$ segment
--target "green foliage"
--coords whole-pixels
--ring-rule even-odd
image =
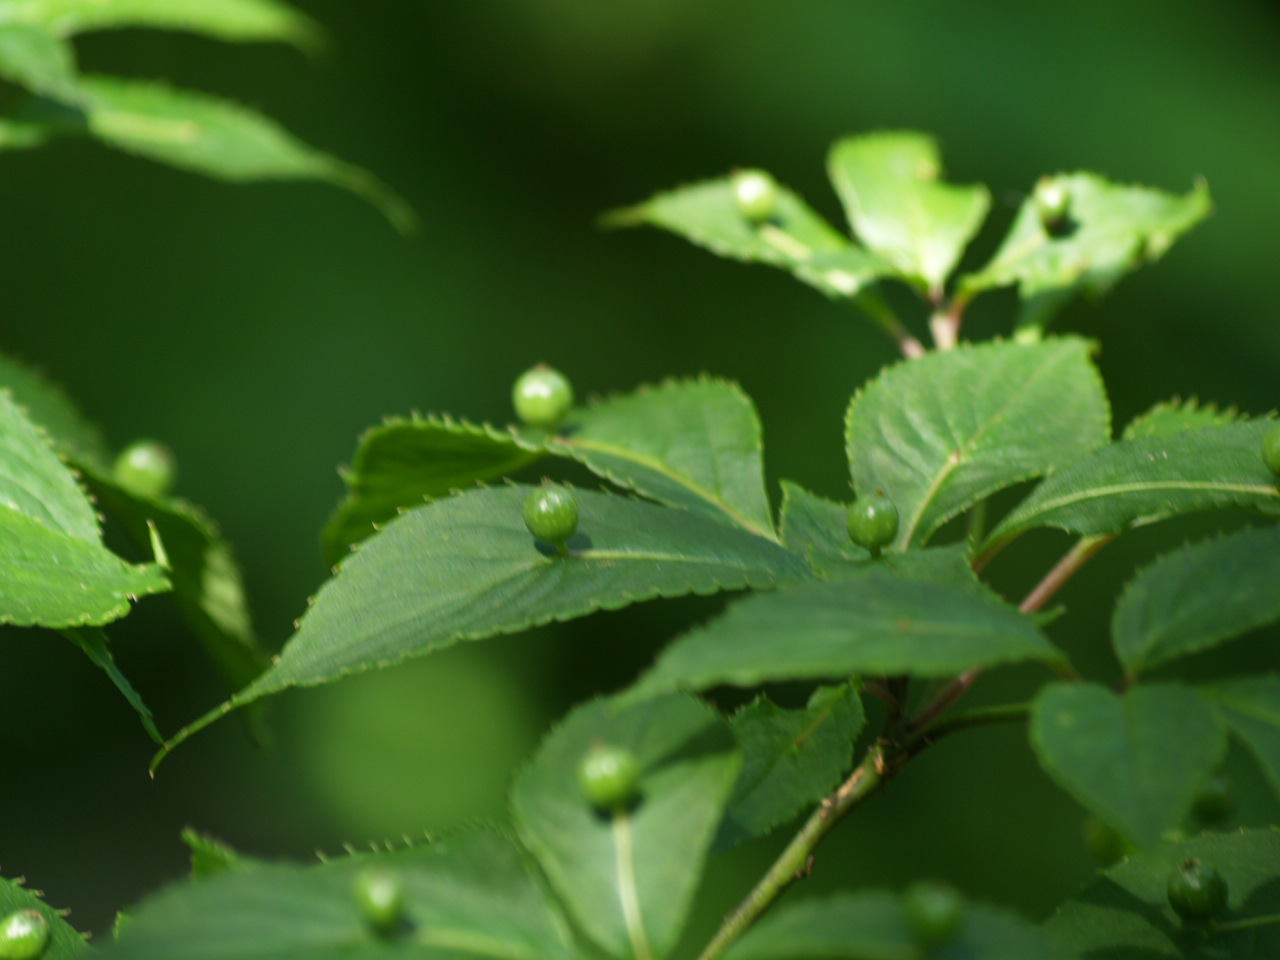
[[[82,935],[63,919],[62,912],[49,907],[40,896],[24,887],[20,881],[0,878],[0,917],[8,917],[17,911],[35,911],[47,926],[49,934],[47,944],[39,955],[46,960],[56,960],[83,955],[88,948]]]
[[[1219,711],[1228,728],[1254,755],[1270,782],[1274,791],[1280,795],[1280,674],[1267,674],[1234,679],[1203,688],[1201,692]]]

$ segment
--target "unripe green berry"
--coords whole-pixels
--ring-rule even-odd
[[[957,932],[963,919],[964,901],[958,891],[948,885],[934,881],[922,881],[912,885],[903,894],[902,903],[905,919],[916,938],[925,945],[940,944],[953,938]]]
[[[164,495],[171,488],[175,474],[175,463],[171,451],[164,445],[152,440],[137,440],[121,452],[114,463],[113,472],[116,482],[128,492],[141,497],[154,498]]]
[[[50,927],[47,920],[40,912],[33,909],[20,909],[9,914],[0,921],[0,960],[36,960],[46,951],[51,935]]]
[[[572,407],[574,398],[571,384],[562,374],[548,366],[541,364],[523,373],[514,383],[512,398],[516,414],[521,421],[529,425],[549,429],[555,426]]]
[[[626,806],[636,795],[640,772],[639,762],[634,754],[625,748],[603,745],[595,745],[583,757],[578,768],[578,781],[582,793],[593,806],[605,810],[615,810]]]
[[[849,535],[854,542],[872,552],[873,556],[878,555],[881,548],[895,540],[899,527],[899,514],[893,502],[881,494],[860,497],[849,507],[846,518]]]
[[[572,493],[565,487],[544,485],[531,491],[526,499],[523,509],[523,516],[526,527],[533,536],[545,542],[560,546],[570,539],[577,530],[579,516],[578,505]]]
[[[1065,232],[1070,222],[1071,196],[1065,184],[1049,176],[1040,180],[1035,188],[1034,199],[1037,214],[1045,232],[1052,236],[1058,236]]]
[[[370,866],[359,872],[353,882],[353,894],[358,908],[366,923],[377,932],[386,933],[394,929],[402,920],[405,904],[405,893],[403,883],[398,873],[388,867]]]
[[[1167,884],[1167,895],[1170,906],[1188,924],[1203,924],[1210,921],[1225,909],[1228,899],[1228,890],[1226,882],[1212,866],[1193,858],[1188,858],[1176,867],[1170,875]]]
[[[1205,825],[1215,825],[1220,824],[1229,818],[1234,807],[1234,793],[1230,781],[1222,776],[1214,776],[1201,788],[1192,801],[1192,813],[1196,820]]]
[[[1276,477],[1280,479],[1280,423],[1276,423],[1264,436],[1262,442],[1262,458],[1267,467]]]
[[[765,171],[756,169],[747,169],[734,172],[731,179],[734,200],[739,212],[754,224],[769,220],[776,212],[778,196],[777,184],[772,176]]]

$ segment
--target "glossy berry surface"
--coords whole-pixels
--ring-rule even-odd
[[[37,960],[46,950],[51,934],[48,922],[42,914],[33,909],[25,909],[12,912],[0,920],[0,960]]]
[[[117,457],[112,472],[117,483],[127,491],[138,496],[153,498],[164,495],[171,488],[175,474],[174,459],[169,449],[164,445],[152,440],[139,440],[130,445]]]
[[[1071,204],[1070,194],[1063,184],[1050,178],[1044,178],[1035,186],[1034,201],[1038,217],[1045,231],[1051,235],[1061,234],[1068,227]]]
[[[749,169],[735,172],[732,177],[732,185],[735,204],[744,217],[753,222],[760,222],[768,220],[776,213],[778,196],[777,186],[772,176],[763,170]]]
[[[521,422],[533,426],[548,428],[554,427],[572,407],[574,399],[571,383],[561,373],[545,365],[538,365],[521,375],[514,384],[512,398],[515,411]]]
[[[1170,875],[1167,884],[1167,896],[1171,907],[1186,922],[1199,924],[1211,920],[1225,909],[1228,899],[1227,883],[1211,865],[1190,857],[1180,863]]]
[[[1262,458],[1267,467],[1276,477],[1280,479],[1280,423],[1276,423],[1264,436],[1262,442]]]
[[[1229,818],[1234,808],[1234,793],[1230,781],[1221,776],[1215,776],[1209,780],[1194,797],[1192,804],[1192,813],[1196,820],[1205,825],[1215,825],[1220,824]]]
[[[366,923],[376,931],[385,933],[398,925],[403,917],[405,904],[405,894],[402,880],[394,870],[382,867],[368,867],[357,874],[353,886],[353,893],[359,910]]]
[[[590,749],[581,760],[578,770],[579,785],[583,794],[592,805],[600,809],[611,810],[626,806],[636,795],[640,771],[638,760],[632,752],[624,748],[608,746],[597,746]]]
[[[847,513],[847,527],[849,535],[855,543],[875,553],[895,539],[899,528],[899,515],[896,507],[890,499],[881,495],[859,497],[850,507]]]
[[[918,940],[929,945],[945,942],[953,938],[957,932],[963,919],[964,903],[962,896],[953,887],[934,881],[923,881],[912,885],[903,893],[902,904],[905,918],[909,927]]]
[[[526,527],[534,537],[552,544],[563,544],[577,531],[579,517],[578,505],[572,493],[564,487],[545,485],[532,490],[524,503],[523,516]]]

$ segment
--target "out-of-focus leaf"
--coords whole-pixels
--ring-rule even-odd
[[[1137,417],[1125,428],[1121,438],[1126,440],[1155,435],[1166,435],[1178,432],[1234,422],[1240,416],[1235,407],[1220,408],[1213,404],[1200,404],[1195,398],[1184,401],[1174,400],[1160,403]]]
[[[191,876],[195,879],[207,878],[225,873],[239,872],[256,868],[266,862],[244,856],[226,844],[209,836],[201,834],[189,827],[182,831],[181,838],[190,850]]]
[[[3,18],[4,7],[0,5],[0,77],[40,95],[61,98],[75,98],[76,65],[74,52],[70,44],[42,26],[17,22],[5,22]]]
[[[1274,673],[1220,682],[1201,689],[1201,693],[1218,709],[1229,729],[1254,755],[1276,794],[1280,796],[1280,676]]]
[[[64,456],[106,469],[110,463],[111,455],[98,427],[86,418],[60,387],[47,379],[36,370],[9,357],[0,354],[0,386],[8,389],[12,397],[25,411],[29,419],[45,430],[57,452]]]

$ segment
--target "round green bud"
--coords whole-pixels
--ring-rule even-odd
[[[1188,924],[1202,924],[1213,919],[1225,909],[1228,899],[1228,890],[1226,882],[1212,866],[1194,858],[1188,858],[1176,867],[1168,878],[1167,887],[1168,901],[1175,912]]]
[[[137,440],[121,452],[114,463],[113,472],[116,482],[128,492],[141,497],[154,498],[164,495],[171,488],[175,474],[175,463],[171,451],[164,445],[152,440]]]
[[[964,901],[958,891],[946,884],[935,881],[921,881],[912,885],[903,893],[902,904],[904,915],[908,925],[918,940],[927,945],[939,944],[952,939],[957,932],[963,919]]]
[[[32,909],[20,909],[9,914],[0,921],[0,960],[37,960],[45,951],[52,936],[48,921],[39,911]]]
[[[852,540],[875,554],[884,546],[892,542],[896,536],[899,528],[899,514],[893,502],[883,495],[878,494],[873,496],[859,497],[849,508],[846,516],[848,533]]]
[[[565,487],[544,485],[531,491],[526,499],[523,509],[523,516],[526,527],[535,538],[559,546],[569,540],[577,530],[579,517],[578,505],[572,493]]]
[[[596,744],[583,757],[578,768],[578,781],[583,794],[592,805],[602,810],[614,810],[626,806],[636,795],[640,772],[639,762],[632,752],[624,748]]]
[[[734,201],[740,213],[747,219],[755,223],[766,221],[773,217],[777,209],[778,191],[776,180],[766,171],[755,169],[747,169],[734,172],[731,179]]]
[[[549,429],[554,427],[572,407],[574,399],[571,383],[560,373],[547,365],[539,364],[518,377],[513,387],[512,400],[517,416],[525,424]]]
[[[1065,184],[1050,177],[1044,177],[1038,183],[1034,192],[1034,201],[1037,214],[1045,232],[1052,236],[1060,235],[1068,228],[1071,206],[1071,196]]]
[[[1135,853],[1137,849],[1120,834],[1097,818],[1091,817],[1084,822],[1081,832],[1086,845],[1098,862],[1104,867],[1109,866]]]
[[[1263,461],[1271,472],[1280,479],[1280,423],[1277,423],[1264,435],[1261,448]]]
[[[1231,783],[1226,777],[1219,775],[1211,778],[1196,795],[1192,802],[1192,813],[1195,819],[1204,825],[1210,826],[1223,823],[1230,817],[1234,807],[1235,798]]]
[[[353,894],[358,908],[366,923],[377,932],[386,933],[398,926],[403,917],[405,905],[405,893],[402,880],[396,871],[388,867],[370,866],[359,872],[353,881]]]

